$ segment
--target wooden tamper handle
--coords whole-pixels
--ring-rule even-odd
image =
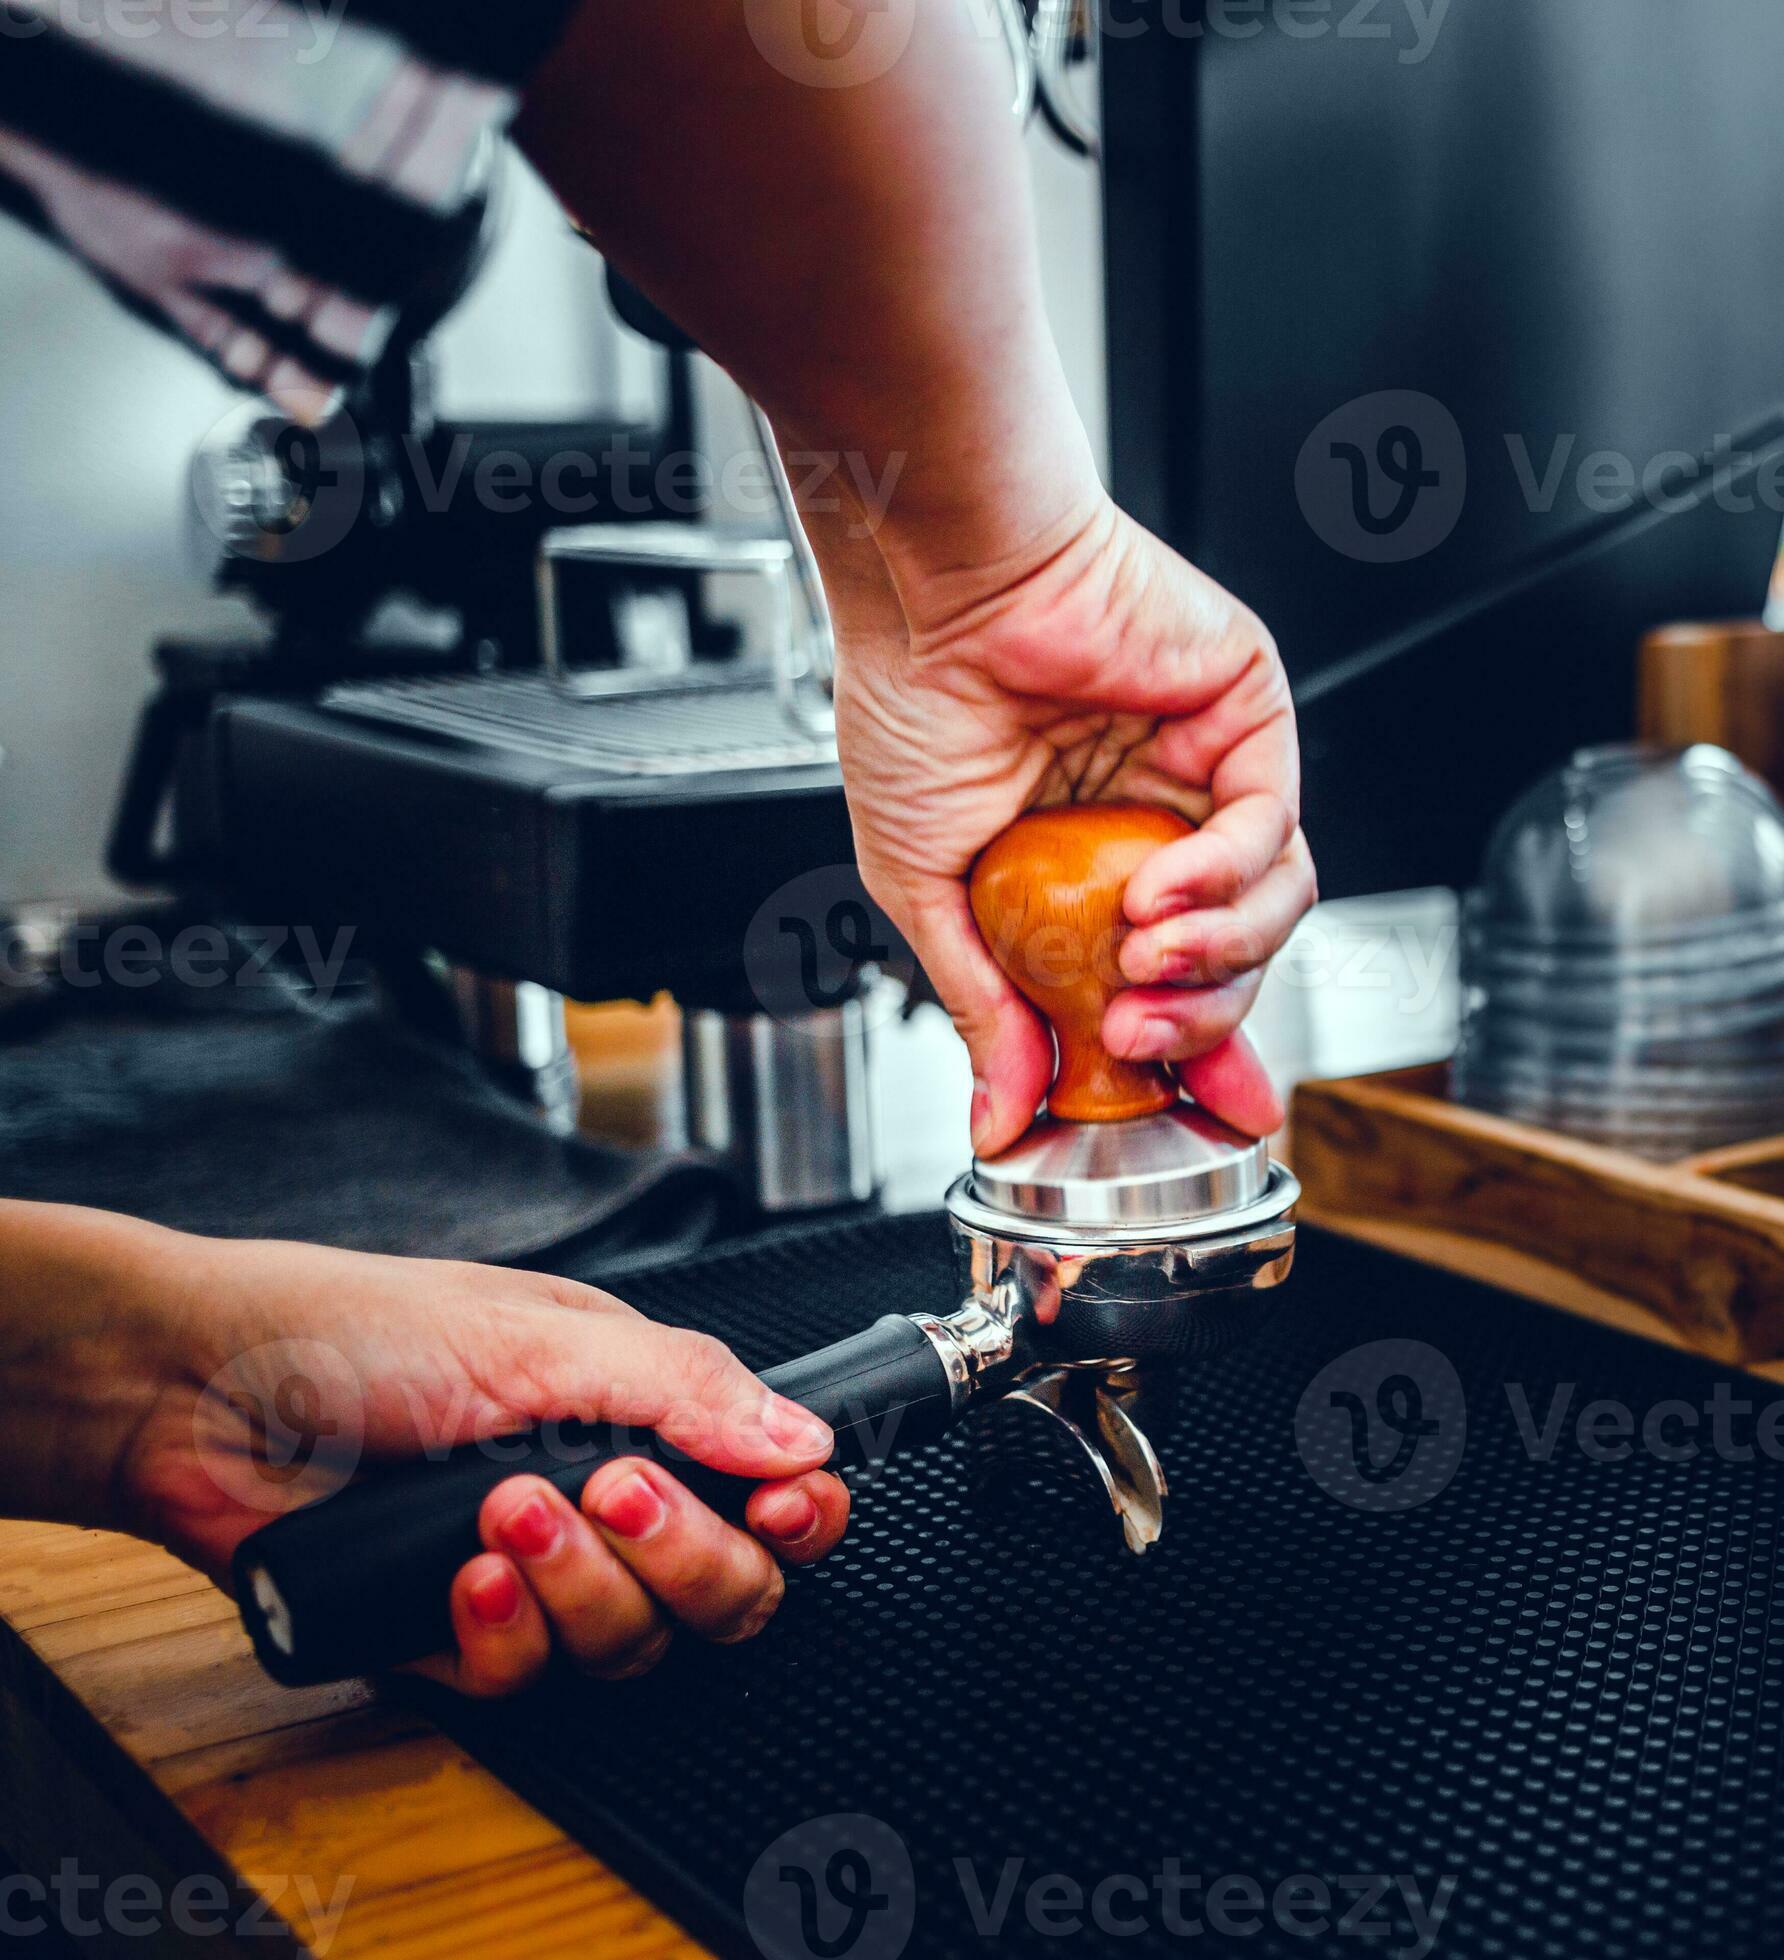
[[[1017,820],[981,852],[970,877],[970,900],[982,937],[1013,984],[1047,1017],[1056,1037],[1059,1060],[1048,1103],[1050,1115],[1066,1121],[1105,1122],[1158,1113],[1178,1101],[1178,1087],[1163,1065],[1118,1061],[1103,1048],[1100,1026],[1109,1000],[1125,985],[1116,960],[1126,925],[1122,907],[1126,883],[1139,864],[1161,846],[1191,833],[1193,826],[1164,808],[1134,804],[1083,804],[1034,811]]]

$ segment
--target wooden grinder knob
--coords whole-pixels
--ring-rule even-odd
[[[1121,906],[1131,873],[1159,847],[1191,833],[1192,825],[1163,808],[1133,804],[1085,804],[1035,811],[1019,819],[983,850],[972,871],[969,899],[982,936],[1009,979],[1051,1022],[1058,1046],[1058,1069],[1047,1103],[1051,1116],[1076,1123],[1116,1121],[1160,1112],[1178,1101],[1178,1088],[1164,1065],[1118,1061],[1103,1048],[1100,1025],[1111,997],[1125,986],[1116,958],[1127,927]]]

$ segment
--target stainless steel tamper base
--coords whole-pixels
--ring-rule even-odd
[[[1041,1119],[1014,1148],[993,1159],[975,1159],[968,1183],[972,1198],[987,1209],[1066,1229],[1177,1225],[1250,1207],[1266,1194],[1271,1169],[1267,1146],[1218,1122],[1192,1103],[1184,1102],[1160,1114],[1116,1122],[1090,1123]]]
[[[1060,1423],[1082,1448],[1135,1553],[1149,1548],[1161,1531],[1165,1473],[1136,1416],[1146,1373],[1217,1351],[1229,1338],[1248,1298],[1279,1286],[1292,1267],[1298,1182],[1260,1144],[1185,1103],[1160,1115],[1101,1125],[1040,1121],[1010,1153],[975,1165],[950,1190],[947,1201],[964,1299],[959,1313],[926,1328],[941,1350],[950,1331],[960,1342],[957,1385],[963,1399],[983,1385]]]

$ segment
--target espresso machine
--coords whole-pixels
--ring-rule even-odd
[[[983,853],[972,880],[975,914],[1012,980],[1052,1017],[1061,1060],[1048,1111],[1009,1152],[973,1163],[947,1195],[959,1290],[932,1312],[890,1314],[854,1336],[765,1372],[765,1384],[820,1414],[838,1433],[836,1466],[876,1475],[892,1452],[936,1440],[976,1410],[999,1405],[1064,1429],[1096,1475],[1131,1552],[1145,1552],[1161,1532],[1167,1477],[1145,1429],[1146,1410],[1180,1369],[1193,1368],[1243,1338],[1293,1263],[1297,1183],[1261,1143],[1233,1132],[1184,1099],[1166,1070],[1114,1062],[1099,1046],[1100,1013],[1119,983],[1113,964],[1126,879],[1143,857],[1186,826],[1157,809],[1092,805],[1030,814]],[[234,1589],[262,1662],[291,1686],[387,1669],[449,1645],[448,1592],[454,1571],[480,1549],[476,1518],[485,1495],[517,1471],[543,1475],[574,1498],[599,1463],[615,1455],[657,1456],[713,1507],[737,1518],[752,1486],[693,1464],[653,1438],[602,1424],[567,1423],[365,1479],[262,1528],[238,1548]]]
[[[749,1210],[774,1217],[870,1203],[879,1187],[866,998],[907,956],[856,877],[828,698],[834,655],[821,583],[771,431],[750,413],[768,510],[751,531],[720,523],[687,471],[698,455],[694,346],[622,280],[608,280],[614,313],[659,348],[661,413],[652,421],[456,422],[435,411],[430,338],[484,260],[501,200],[491,182],[454,264],[405,315],[378,369],[329,424],[312,432],[248,412],[205,445],[193,463],[194,500],[222,589],[246,595],[267,625],[255,640],[164,643],[114,823],[109,865],[121,882],[199,895],[231,914],[351,933],[395,1014],[469,1046],[560,1134],[577,1127],[578,1073],[566,1034],[565,1003],[674,996],[682,1014],[682,1123],[661,1140],[724,1160]]]
[[[651,421],[459,422],[437,412],[429,341],[477,276],[502,220],[507,151],[493,144],[453,245],[399,318],[378,368],[329,424],[312,432],[253,414],[203,446],[192,473],[202,537],[221,544],[217,584],[248,596],[269,624],[262,641],[164,644],[114,825],[108,864],[121,883],[190,892],[316,930],[350,927],[402,1013],[469,1042],[491,1071],[563,1134],[577,1127],[577,1075],[563,1005],[673,994],[682,1014],[682,1141],[726,1161],[756,1211],[778,1217],[871,1203],[881,1186],[869,1054],[875,1006],[915,962],[856,876],[829,704],[835,648],[819,573],[767,418],[745,405],[772,509],[760,533],[723,528],[680,466],[696,455],[695,344],[621,277],[607,277],[613,313],[661,351],[663,411]],[[1011,66],[1011,113],[1024,126],[1039,114],[1070,149],[1093,149],[1067,82],[1088,51],[1079,8],[998,0],[992,19]],[[719,583],[754,588],[743,629],[709,603]],[[512,493],[516,483],[567,488],[569,498]]]

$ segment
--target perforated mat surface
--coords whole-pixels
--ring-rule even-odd
[[[844,1549],[792,1583],[780,1616],[756,1643],[722,1651],[684,1641],[650,1680],[610,1687],[559,1679],[512,1706],[429,1703],[477,1754],[722,1953],[790,1960],[1083,1952],[1505,1956],[1504,1960],[1777,1955],[1784,1921],[1778,1770],[1784,1710],[1784,1621],[1778,1589],[1780,1390],[1391,1258],[1306,1232],[1297,1273],[1251,1344],[1201,1370],[1158,1439],[1173,1487],[1163,1544],[1133,1559],[1042,1437],[1005,1459],[1000,1498],[975,1489],[992,1452],[968,1433],[899,1461],[860,1497]],[[757,1366],[803,1351],[888,1311],[938,1307],[952,1288],[945,1227],[932,1216],[811,1232],[627,1282],[642,1309],[719,1332]]]

